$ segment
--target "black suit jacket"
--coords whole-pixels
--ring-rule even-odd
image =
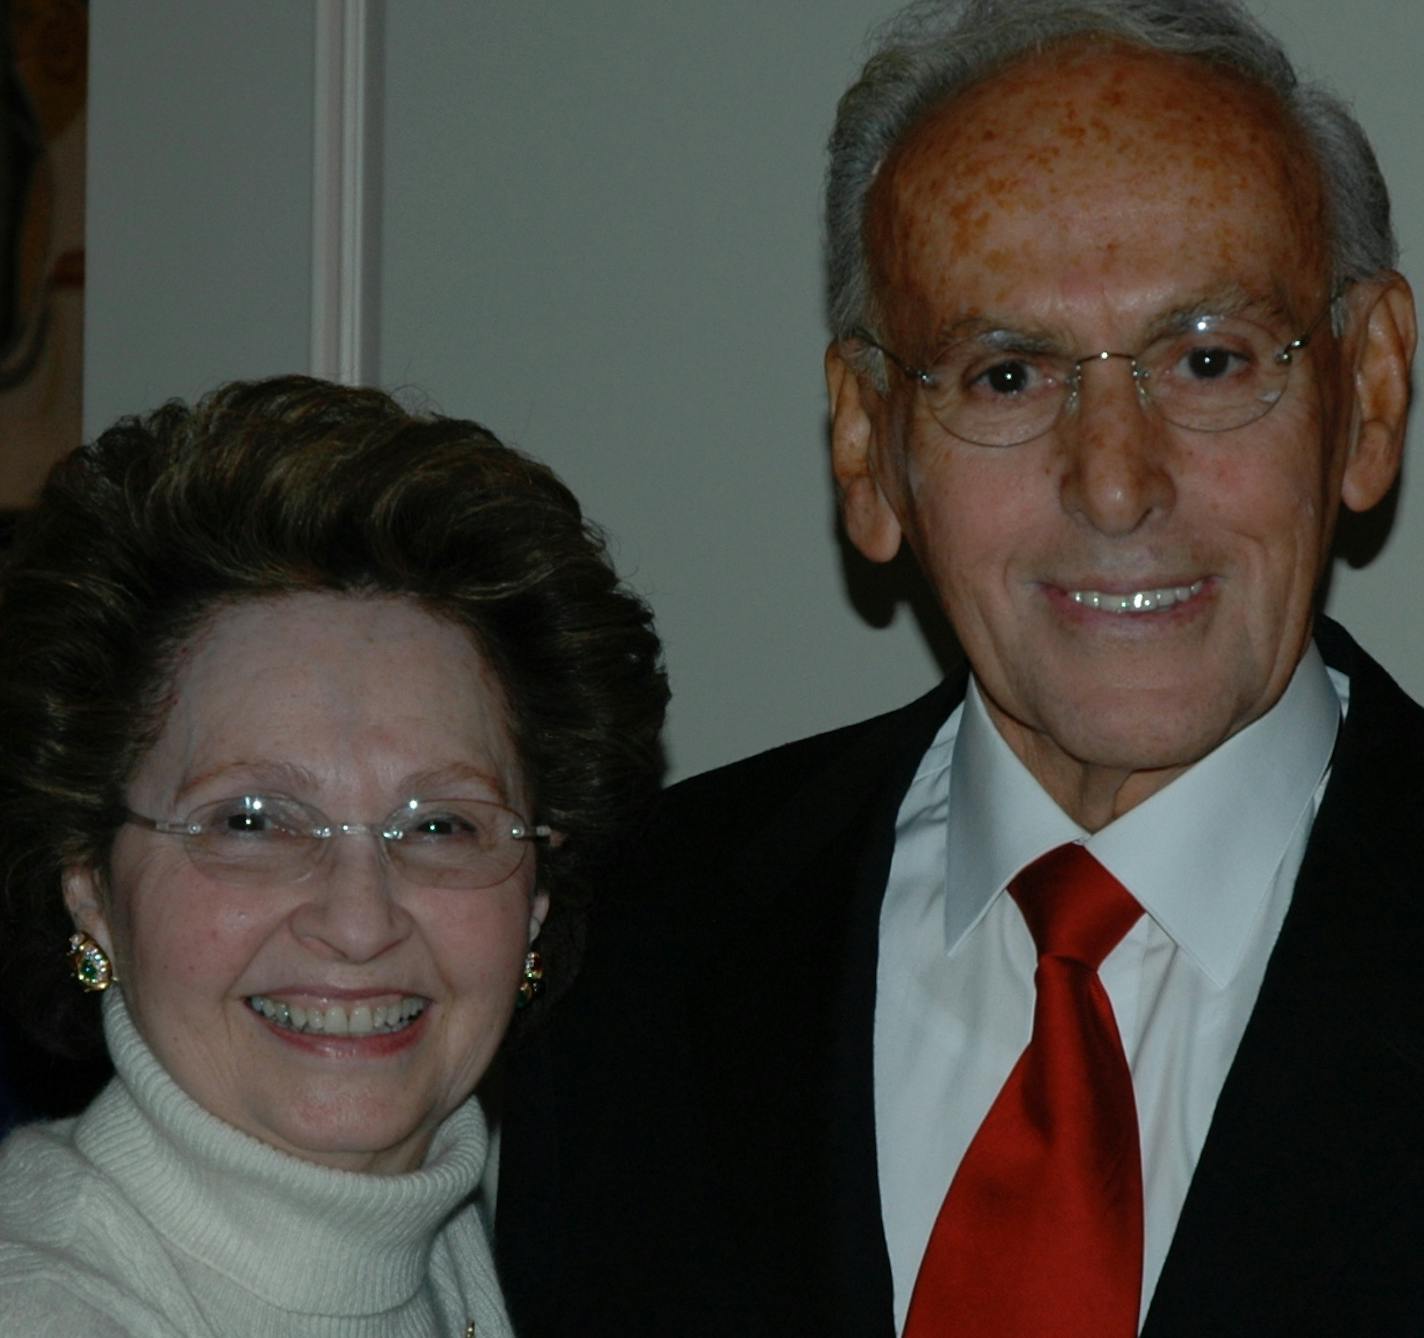
[[[596,922],[584,975],[541,1033],[512,1057],[496,1241],[511,1307],[524,1338],[624,1335],[892,1338],[891,1281],[881,1225],[874,1130],[872,1045],[879,908],[892,855],[894,818],[920,756],[965,689],[961,677],[901,711],[740,762],[672,788]],[[1144,1338],[1424,1335],[1424,877],[1424,813],[1420,785],[1424,714],[1338,627],[1318,631],[1328,661],[1351,676],[1351,705],[1293,898],[1254,1011],[1221,1095],[1144,1330]]]

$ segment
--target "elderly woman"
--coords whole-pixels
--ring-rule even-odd
[[[666,690],[647,608],[621,588],[573,496],[547,471],[468,422],[408,414],[381,393],[288,378],[221,388],[192,409],[172,403],[146,419],[125,419],[58,467],[17,540],[0,589],[0,836],[8,986],[72,1049],[79,1030],[99,1022],[59,998],[60,987],[98,999],[115,1078],[79,1118],[20,1129],[0,1148],[0,1314],[5,1334],[497,1336],[509,1328],[473,1194],[486,1161],[486,1125],[473,1093],[517,1008],[564,975],[593,868],[655,784]]]

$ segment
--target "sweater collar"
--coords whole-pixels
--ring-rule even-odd
[[[361,1174],[319,1166],[273,1148],[216,1118],[180,1089],[138,1035],[117,987],[104,998],[104,1026],[117,1077],[78,1122],[76,1144],[105,1172],[174,1249],[247,1288],[274,1305],[301,1312],[337,1315],[371,1314],[404,1304],[427,1276],[430,1248],[439,1229],[473,1194],[484,1167],[488,1139],[483,1113],[471,1097],[438,1128],[422,1168],[398,1175]]]

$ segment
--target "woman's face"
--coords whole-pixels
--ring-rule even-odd
[[[76,921],[106,947],[139,1032],[177,1083],[211,1113],[271,1145],[316,1162],[357,1171],[395,1172],[420,1165],[434,1128],[474,1089],[507,1027],[527,946],[548,904],[535,890],[536,860],[531,852],[502,884],[477,890],[423,887],[404,877],[370,834],[348,833],[325,841],[317,868],[301,880],[234,887],[193,864],[181,838],[129,824],[114,839],[107,892],[89,870],[70,871],[65,892]],[[220,611],[180,653],[163,730],[132,778],[126,798],[129,809],[159,820],[181,819],[206,802],[243,794],[285,795],[314,806],[335,821],[378,824],[409,798],[494,800],[533,820],[499,685],[466,633],[407,600],[304,594],[253,601]],[[257,1010],[255,998],[270,1012],[340,1008],[360,1032],[386,1008],[402,1011],[364,1035],[294,1030]]]

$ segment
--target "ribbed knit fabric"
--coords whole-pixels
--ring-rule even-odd
[[[423,1168],[404,1175],[363,1175],[320,1167],[278,1151],[222,1123],[174,1085],[138,1035],[115,988],[105,997],[104,1025],[117,1076],[81,1117],[18,1130],[0,1148],[0,1331],[8,1338],[46,1338],[50,1335],[125,1335],[141,1338],[462,1338],[471,1320],[478,1338],[509,1338],[510,1330],[481,1222],[470,1200],[485,1164],[488,1131],[477,1103],[470,1099],[438,1129]]]

